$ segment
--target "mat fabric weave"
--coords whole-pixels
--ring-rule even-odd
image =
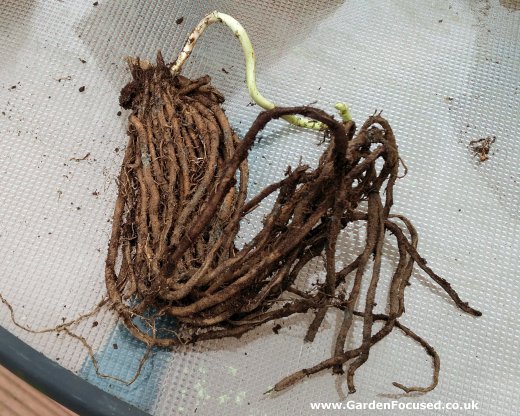
[[[2,0],[0,10],[0,291],[14,306],[18,320],[33,327],[52,326],[90,309],[104,294],[104,263],[116,190],[115,182],[126,142],[126,111],[118,117],[118,92],[130,78],[122,58],[132,54],[153,60],[157,49],[173,60],[189,32],[205,14],[215,9],[233,15],[245,26],[254,44],[258,61],[258,85],[264,95],[280,105],[314,104],[331,112],[336,101],[347,101],[359,125],[377,108],[391,122],[409,172],[395,187],[396,210],[415,222],[421,237],[419,249],[434,270],[452,282],[463,298],[484,313],[480,319],[465,316],[420,272],[415,273],[408,293],[404,323],[429,341],[441,355],[441,378],[438,388],[424,396],[399,399],[403,402],[479,402],[478,415],[515,415],[520,406],[519,303],[520,163],[520,13],[517,1],[408,0],[376,1],[191,1],[139,0],[90,2],[79,0]],[[356,375],[357,393],[345,399],[346,385],[329,374],[321,374],[274,398],[262,393],[284,376],[330,355],[337,317],[331,312],[313,344],[302,343],[310,316],[291,317],[277,336],[268,326],[240,339],[206,343],[174,352],[158,351],[146,365],[140,378],[130,387],[97,377],[83,347],[75,340],[54,334],[32,335],[14,328],[5,306],[0,307],[0,322],[27,343],[98,386],[154,415],[187,414],[208,415],[321,414],[311,409],[310,402],[387,401],[400,397],[391,382],[428,385],[431,374],[430,360],[418,346],[397,332],[373,349],[369,361]],[[209,74],[226,99],[227,114],[235,130],[243,135],[260,109],[248,104],[243,58],[235,37],[224,27],[211,27],[197,46],[183,74],[192,77]],[[272,123],[250,155],[251,178],[250,195],[282,176],[288,164],[295,166],[300,159],[314,165],[322,150],[320,136],[279,122]],[[106,311],[78,327],[96,351],[103,372],[130,379],[144,350]],[[489,160],[481,163],[468,150],[469,141],[496,135]],[[355,228],[342,238],[340,249],[345,262],[353,257],[365,234]],[[243,224],[239,237],[246,240],[261,223],[267,204]],[[304,279],[323,278],[323,266],[317,262],[305,269]],[[388,244],[383,270],[391,270],[395,248]],[[460,414],[456,411],[430,410],[420,414]],[[368,409],[363,414],[386,414]]]

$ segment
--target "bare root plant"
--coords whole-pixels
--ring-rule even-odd
[[[421,345],[433,360],[433,379],[427,387],[393,384],[406,392],[426,392],[437,386],[440,364],[437,352],[424,340],[398,321],[405,311],[405,291],[416,264],[449,295],[458,308],[474,317],[482,314],[461,300],[450,284],[431,269],[417,251],[418,233],[406,217],[392,213],[394,189],[401,160],[392,128],[380,113],[374,113],[357,131],[345,104],[336,104],[341,120],[313,107],[278,107],[260,95],[255,85],[253,49],[244,29],[230,16],[215,12],[205,17],[190,36],[178,59],[168,66],[159,52],[156,64],[132,58],[128,59],[133,80],[121,90],[120,105],[129,110],[128,141],[118,180],[118,191],[106,262],[105,279],[108,296],[90,313],[54,328],[37,331],[16,323],[11,305],[1,296],[17,326],[32,332],[60,331],[79,339],[88,350],[98,371],[92,350],[84,338],[70,331],[70,327],[107,305],[114,310],[131,333],[148,346],[133,382],[153,347],[173,347],[205,340],[238,337],[266,323],[299,314],[313,314],[304,340],[312,343],[329,309],[341,310],[342,322],[334,341],[332,357],[292,374],[277,383],[272,390],[281,391],[310,375],[329,369],[336,374],[345,374],[349,392],[355,392],[354,374],[368,359],[372,347],[397,328]],[[211,85],[208,75],[191,81],[179,72],[207,25],[221,21],[231,28],[241,43],[246,56],[247,82],[251,97],[267,110],[259,114],[242,140],[234,132],[221,106],[224,97]],[[249,198],[247,192],[249,176],[247,157],[259,133],[271,121],[280,117],[299,126],[323,131],[328,141],[315,169],[305,165],[288,167],[284,178]],[[367,228],[364,246],[351,263],[340,269],[336,269],[338,235],[353,222]],[[275,200],[261,227],[251,239],[239,247],[236,242],[242,220],[271,195]],[[324,257],[325,281],[311,289],[298,278],[303,268],[316,257]],[[382,276],[383,244],[390,235],[397,248],[398,261],[391,275]],[[347,340],[355,318],[362,320],[362,340],[356,348],[346,348]],[[375,313],[374,308],[378,288],[383,280],[389,283],[385,304],[385,314]],[[157,325],[161,317],[173,318],[174,326]],[[368,287],[365,295],[361,289],[365,279]]]
[[[111,305],[134,336],[151,346],[171,347],[203,340],[237,337],[267,322],[311,311],[315,314],[304,339],[313,340],[328,310],[333,307],[344,312],[332,357],[312,367],[292,374],[275,385],[274,391],[283,390],[304,377],[329,368],[335,373],[345,372],[349,390],[355,392],[354,376],[357,369],[367,361],[371,347],[397,327],[421,344],[434,359],[434,379],[429,387],[408,387],[395,383],[405,391],[428,391],[437,384],[439,361],[434,349],[398,321],[404,311],[405,290],[415,264],[425,271],[453,300],[460,309],[477,317],[480,313],[461,300],[448,282],[433,272],[416,250],[418,234],[407,217],[392,214],[393,190],[398,175],[399,157],[396,140],[389,124],[379,113],[369,117],[357,133],[353,121],[338,121],[323,111],[310,107],[276,108],[261,113],[241,141],[233,131],[221,107],[222,97],[209,83],[208,76],[193,81],[171,72],[159,53],[156,65],[136,60],[131,61],[132,81],[122,91],[121,104],[132,112],[129,118],[129,140],[119,179],[119,190],[106,265],[106,284]],[[303,165],[288,167],[284,178],[247,200],[248,165],[247,156],[259,132],[272,120],[291,115],[305,116],[322,124],[330,140],[315,169]],[[355,260],[340,270],[336,269],[336,248],[339,232],[352,222],[363,222],[367,228],[365,246]],[[373,308],[380,278],[383,242],[389,233],[397,244],[399,260],[390,281],[385,315],[375,314]],[[241,249],[234,245],[241,220],[265,198],[276,193],[276,199],[260,230]],[[298,284],[297,275],[307,263],[317,256],[325,256],[326,279],[320,286],[310,290]],[[147,315],[150,322],[161,316],[174,317],[178,323],[174,334],[158,333],[136,324],[135,317]],[[355,315],[363,319],[362,345],[352,350],[344,347]],[[365,299],[360,297],[362,280],[371,268],[368,289]],[[382,328],[374,332],[375,321],[384,321]],[[353,282],[347,294],[347,282]],[[365,200],[367,209],[360,209]]]

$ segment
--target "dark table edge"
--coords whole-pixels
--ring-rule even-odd
[[[80,415],[97,416],[117,416],[121,415],[130,416],[150,416],[144,412],[89,383],[53,361],[23,342],[0,325],[0,364],[20,378],[57,402]]]

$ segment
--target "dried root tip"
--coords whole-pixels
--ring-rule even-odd
[[[305,369],[303,369],[281,380],[277,383],[275,385],[270,391],[280,392],[281,391],[286,389],[291,386],[292,386],[310,375],[308,371]]]
[[[399,383],[395,382],[391,384],[407,393],[417,392],[422,393],[426,393],[432,390],[436,387],[435,386],[421,387],[407,387]]]

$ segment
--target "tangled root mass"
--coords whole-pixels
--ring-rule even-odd
[[[478,317],[480,313],[461,300],[448,282],[433,272],[416,250],[418,239],[416,230],[406,217],[392,213],[393,189],[398,176],[399,154],[392,128],[379,113],[369,117],[357,132],[353,122],[340,122],[321,110],[309,107],[277,108],[261,113],[241,141],[232,129],[221,107],[224,98],[211,85],[208,76],[194,80],[173,75],[159,53],[156,65],[137,60],[129,62],[133,79],[121,92],[121,105],[130,110],[127,146],[119,178],[119,189],[106,265],[106,282],[110,303],[133,335],[150,346],[170,347],[202,340],[237,337],[269,321],[312,311],[314,317],[304,339],[313,340],[328,310],[332,307],[342,311],[341,328],[334,341],[334,352],[329,359],[290,375],[275,385],[274,390],[283,390],[306,376],[326,369],[345,374],[349,390],[355,392],[354,373],[368,358],[371,347],[397,327],[424,347],[434,362],[434,378],[428,387],[409,387],[393,383],[405,391],[429,391],[437,384],[439,360],[436,352],[429,344],[398,321],[404,312],[405,291],[415,264],[424,270],[453,300],[460,309]],[[248,167],[247,156],[258,134],[271,120],[295,113],[322,122],[330,139],[315,169],[305,165],[287,169],[284,179],[267,187],[258,194],[247,200]],[[355,221],[367,227],[364,247],[353,262],[338,270],[336,245],[340,231]],[[380,280],[383,244],[387,235],[392,235],[397,245],[399,259],[391,276],[383,276],[390,282],[384,315],[374,313],[376,291]],[[271,194],[277,197],[260,230],[240,249],[235,244],[241,220]],[[298,274],[307,263],[317,256],[324,257],[326,279],[318,288],[309,289],[298,284]],[[356,316],[363,320],[362,340],[358,348],[346,349],[347,336]],[[177,323],[174,331],[160,331],[154,321],[161,316],[174,317]],[[368,279],[366,295],[361,294],[362,279]],[[143,326],[135,322],[138,316],[148,325]],[[383,321],[376,332],[373,324]]]

